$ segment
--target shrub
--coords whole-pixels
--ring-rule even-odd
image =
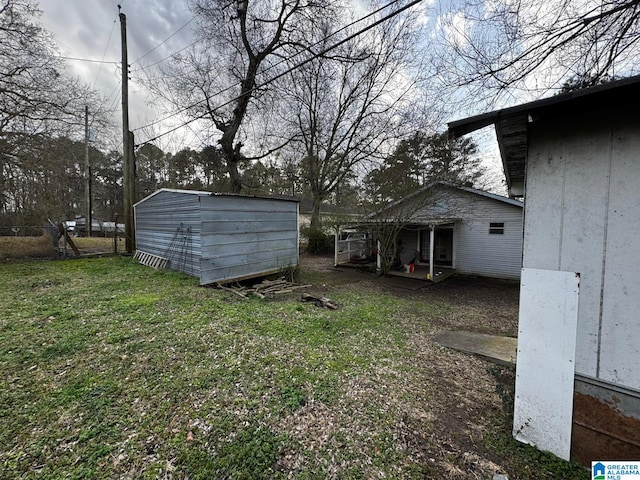
[[[310,253],[319,254],[332,253],[334,248],[333,241],[333,236],[326,234],[322,228],[303,226],[301,229],[301,235],[307,239],[307,247],[306,251]]]

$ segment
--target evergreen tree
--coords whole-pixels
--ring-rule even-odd
[[[365,179],[365,191],[370,200],[378,204],[400,199],[424,185],[439,180],[443,180],[462,185],[476,187],[486,173],[486,169],[477,155],[477,147],[469,138],[463,138],[452,141],[447,139],[446,134],[434,134],[428,135],[417,131],[413,136],[400,142],[391,155],[386,158],[381,166],[371,171]]]

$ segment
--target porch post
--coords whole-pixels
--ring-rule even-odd
[[[435,280],[434,279],[434,248],[435,230],[435,226],[430,224],[430,236],[429,259],[429,273],[431,281]]]
[[[380,275],[382,274],[381,261],[380,246],[381,248],[380,242],[381,241],[377,240],[376,259],[376,274]]]
[[[334,236],[334,266],[338,266],[338,259],[339,239],[340,231],[338,228]]]

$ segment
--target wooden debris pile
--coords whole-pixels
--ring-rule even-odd
[[[221,289],[235,294],[243,298],[248,298],[253,295],[262,298],[284,294],[291,293],[299,289],[311,287],[313,285],[305,284],[299,284],[281,279],[276,280],[264,280],[260,283],[249,287],[237,283],[232,285],[227,285],[217,284],[217,287]]]
[[[303,293],[301,297],[301,302],[310,302],[319,307],[323,307],[335,310],[339,308],[333,301],[326,297],[316,297],[309,294]]]
[[[252,286],[244,286],[239,283],[222,285],[224,284],[216,283],[215,287],[247,299],[251,296],[256,296],[260,298],[265,298],[269,296],[274,296],[291,293],[299,289],[313,287],[309,284],[299,284],[281,279],[276,280],[264,280],[260,283]],[[306,293],[302,293],[300,301],[313,303],[314,305],[335,310],[340,307],[327,297],[317,297]]]

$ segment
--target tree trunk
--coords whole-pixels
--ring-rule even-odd
[[[253,90],[258,68],[260,63],[264,57],[257,57],[251,53],[245,77],[241,83],[241,92],[238,98],[230,121],[225,123],[221,122],[216,123],[217,128],[223,132],[221,139],[219,141],[224,158],[226,162],[230,179],[231,191],[236,194],[241,193],[242,187],[242,183],[240,174],[238,170],[238,164],[242,157],[240,152],[243,145],[240,141],[234,144],[238,132],[243,121],[251,98],[253,97]]]
[[[227,163],[230,180],[231,193],[237,194],[241,193],[242,189],[242,182],[240,174],[238,170],[238,159],[234,158],[227,159]]]
[[[312,214],[310,222],[310,228],[317,230],[321,229],[322,225],[320,214],[320,209],[323,198],[319,195],[313,194]]]

